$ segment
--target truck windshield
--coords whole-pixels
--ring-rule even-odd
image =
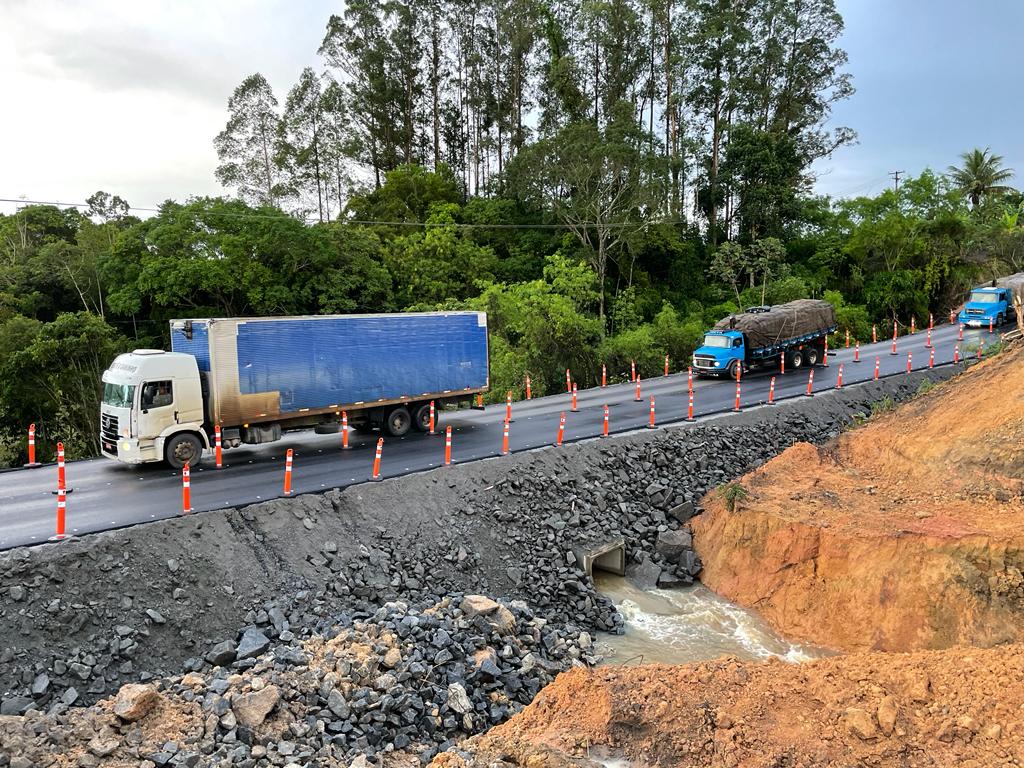
[[[732,343],[730,337],[722,335],[712,334],[707,334],[704,338],[703,345],[707,347],[722,348],[730,348]]]
[[[969,302],[976,304],[993,304],[998,303],[999,298],[997,293],[991,292],[973,291],[970,296]]]
[[[106,382],[103,386],[103,396],[102,400],[103,404],[120,408],[131,408],[133,404],[135,385],[117,384]]]

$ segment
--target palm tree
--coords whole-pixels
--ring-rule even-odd
[[[991,193],[1000,194],[1013,190],[1012,188],[1001,183],[1013,177],[1013,170],[1001,167],[1002,156],[992,154],[988,147],[984,151],[977,149],[962,154],[963,167],[949,166],[949,175],[957,189],[969,197],[973,208],[980,204],[981,198]]]

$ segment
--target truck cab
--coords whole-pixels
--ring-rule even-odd
[[[733,330],[707,331],[701,346],[694,351],[692,363],[695,370],[701,373],[706,373],[714,375],[728,375],[735,378],[738,366],[743,365],[746,359],[746,344],[743,332]]]
[[[1014,311],[1012,301],[1011,291],[1007,288],[999,287],[979,287],[973,289],[964,307],[959,314],[958,322],[964,326],[973,327],[999,326],[1012,317]]]
[[[102,376],[103,390],[101,409],[101,450],[103,455],[130,464],[164,460],[177,470],[188,463],[194,466],[209,446],[209,439],[203,427],[204,415],[202,388],[196,360],[192,355],[148,349],[140,349],[117,357]]]

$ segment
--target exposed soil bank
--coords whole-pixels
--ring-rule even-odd
[[[579,568],[573,551],[586,543],[622,539],[629,560],[650,583],[685,583],[700,563],[687,556],[686,535],[660,548],[658,540],[682,527],[703,494],[799,441],[823,441],[837,434],[850,418],[884,397],[908,397],[924,379],[949,376],[948,369],[886,380],[706,423],[522,454],[336,491],[165,521],[51,545],[0,554],[0,690],[6,715],[33,707],[49,712],[102,697],[123,683],[189,670],[206,670],[215,662],[238,666],[231,649],[247,629],[258,628],[274,649],[330,630],[341,617],[366,618],[389,599],[433,603],[455,593],[470,592],[526,601],[531,612],[564,629],[615,630],[622,620]]]
[[[860,429],[851,430],[826,446],[797,445],[743,478],[731,501],[720,492],[708,496],[705,513],[693,522],[695,545],[704,563],[702,582],[728,599],[756,609],[784,635],[837,649],[911,650],[964,644],[986,646],[1024,639],[1024,379],[1021,375],[1024,349],[1018,347],[980,365]]]
[[[541,692],[525,710],[506,723],[434,759],[434,766],[446,768],[595,766],[603,764],[587,758],[601,754],[624,755],[633,765],[696,768],[761,768],[835,766],[957,766],[977,768],[1018,765],[1024,760],[1024,646],[1013,645],[994,649],[954,650],[905,654],[858,654],[791,665],[780,662],[746,663],[731,659],[679,666],[606,667],[566,672]]]

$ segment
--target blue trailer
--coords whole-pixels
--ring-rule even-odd
[[[225,448],[280,440],[284,430],[313,427],[320,433],[337,432],[344,412],[351,426],[362,431],[380,429],[394,437],[429,428],[430,402],[438,412],[445,405],[471,401],[489,388],[487,319],[482,312],[421,313],[250,318],[182,319],[170,321],[171,351],[141,350],[119,357],[104,375],[103,450],[108,456],[132,463],[165,459],[175,466],[197,460],[203,449],[210,447],[215,426],[220,426]]]

